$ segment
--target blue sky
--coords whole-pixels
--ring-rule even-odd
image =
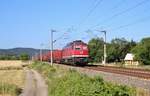
[[[97,7],[93,8],[99,0],[0,0],[0,48],[28,47],[36,48],[40,48],[41,43],[45,43],[44,44],[43,48],[49,48],[50,36],[50,29],[54,29],[58,31],[54,33],[54,38],[56,39],[63,35],[63,38],[59,39],[55,44],[55,48],[62,48],[67,43],[74,40],[80,39],[87,42],[92,38],[96,36],[101,37],[104,35],[94,30],[107,30],[107,39],[108,43],[111,39],[123,37],[129,40],[134,39],[132,40],[139,41],[145,37],[150,37],[150,0],[103,0],[99,3]],[[133,9],[124,13],[109,20],[113,16],[129,8]],[[146,2],[135,8],[131,8],[138,3],[144,1]],[[127,25],[130,24],[132,25],[118,29],[121,26]],[[92,33],[85,32],[89,29],[92,30]],[[89,11],[93,9],[93,11],[88,15]],[[96,25],[99,24],[97,27],[92,27]],[[64,35],[62,34],[67,33]]]

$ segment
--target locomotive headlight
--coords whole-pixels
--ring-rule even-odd
[[[87,47],[85,46],[84,45],[83,50],[87,50]]]
[[[83,54],[83,51],[80,51],[80,54]]]

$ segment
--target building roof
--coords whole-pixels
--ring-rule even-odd
[[[134,60],[134,55],[131,53],[127,53],[124,60],[126,61],[129,60]]]

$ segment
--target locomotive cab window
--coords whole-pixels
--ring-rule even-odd
[[[75,48],[75,50],[80,50],[82,48]]]

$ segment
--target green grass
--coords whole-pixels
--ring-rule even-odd
[[[29,67],[34,69],[40,72],[41,73],[43,73],[41,74],[48,78],[51,78],[52,76],[52,74],[53,76],[56,71],[56,69],[55,68],[50,66],[48,63],[34,62],[33,64],[29,65]]]
[[[4,95],[8,94],[12,96],[17,96],[21,93],[21,89],[17,87],[17,86],[13,84],[9,84],[1,82],[0,83],[0,94],[3,96],[3,95],[6,96]]]
[[[48,93],[52,96],[60,96],[61,93],[61,96],[133,96],[134,94],[134,90],[126,86],[116,85],[114,85],[110,83],[104,82],[102,78],[101,77],[97,77],[91,78],[85,75],[81,74],[77,73],[79,72],[70,71],[65,75],[61,77],[58,78],[54,78],[50,83],[49,81],[49,86],[52,86],[49,89],[50,92]]]
[[[119,85],[115,85],[111,83],[106,82],[100,77],[99,76],[95,77],[88,77],[87,75],[81,74],[73,70],[68,71],[60,68],[56,68],[52,67],[49,65],[45,63],[35,62],[29,67],[35,69],[42,73],[43,75],[46,79],[48,84],[49,96],[135,96],[135,89],[125,86]]]

